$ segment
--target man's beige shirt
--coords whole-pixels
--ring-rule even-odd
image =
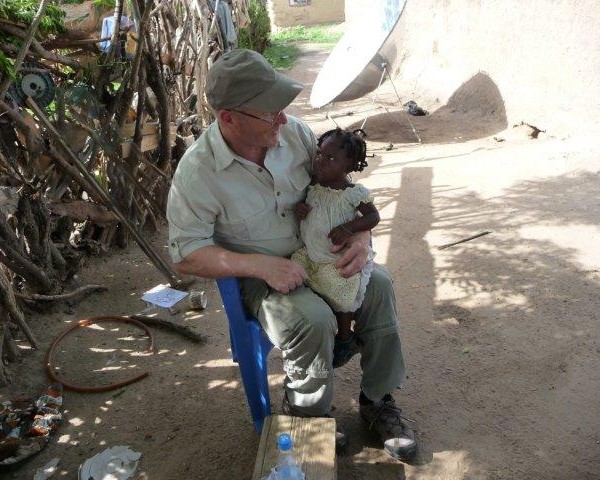
[[[263,168],[233,153],[224,140],[216,122],[211,125],[183,156],[173,178],[168,200],[167,217],[169,224],[169,251],[173,261],[178,263],[191,253],[203,247],[216,244],[230,250],[245,253],[261,253],[279,256],[288,256],[302,246],[294,210],[296,203],[304,200],[306,188],[310,182],[311,165],[316,151],[316,139],[308,126],[295,117],[288,116],[288,124],[280,126],[280,138],[277,146],[268,150]]]

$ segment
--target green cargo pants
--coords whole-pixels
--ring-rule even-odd
[[[259,321],[272,343],[281,349],[286,373],[284,388],[291,407],[300,414],[310,416],[319,416],[330,412],[333,395],[334,375],[332,364],[334,339],[337,329],[335,315],[324,300],[307,287],[301,287],[287,294],[282,294],[273,290],[261,279],[241,279],[242,296],[246,305]],[[363,305],[356,313],[354,329],[362,348],[360,364],[362,371],[361,389],[368,398],[377,402],[386,394],[401,386],[406,376],[391,278],[384,267],[375,265],[367,288]]]

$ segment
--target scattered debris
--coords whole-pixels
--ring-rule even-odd
[[[171,288],[165,284],[159,284],[148,291],[142,296],[142,300],[157,306],[165,308],[170,308],[172,307],[188,295],[188,292],[178,290]]]
[[[197,310],[202,310],[206,308],[208,303],[208,299],[205,291],[190,291],[188,299],[191,308]]]
[[[498,142],[504,142],[505,140],[504,138],[500,137],[498,137],[494,136],[493,139]]]
[[[384,148],[384,150],[389,151],[391,151],[394,147],[395,146],[391,143],[388,143]]]
[[[530,131],[528,133],[529,137],[534,138],[532,139],[537,139],[540,133],[546,133],[546,130],[542,130],[535,126],[522,121],[518,124],[513,125],[513,129],[514,128],[521,126],[525,126],[529,127]]]
[[[129,446],[116,446],[107,449],[100,453],[86,460],[79,470],[79,480],[125,480],[131,478],[134,474],[137,468],[141,453],[133,451]]]
[[[195,342],[201,342],[205,341],[205,337],[201,334],[195,331],[190,327],[186,325],[182,325],[156,316],[151,316],[146,314],[142,313],[130,316],[130,318],[134,319],[147,325],[155,326],[170,329],[190,339]]]
[[[343,117],[348,116],[352,116],[354,115],[354,111],[353,111],[349,110],[351,111],[342,112],[335,114],[330,114],[328,111],[325,117],[327,119],[331,119]]]
[[[429,112],[420,107],[415,101],[411,100],[404,104],[405,107],[407,107],[409,113],[414,116],[425,116],[429,114]]]
[[[47,388],[43,394],[31,399],[20,399],[3,401],[0,407],[0,466],[5,466],[15,464],[39,452],[48,444],[50,437],[62,420],[62,415],[59,410],[63,402],[63,387],[59,384],[54,384]]]
[[[472,240],[491,233],[491,231],[484,231],[484,232],[465,238],[458,241],[442,245],[438,247],[437,246],[438,250],[441,250],[452,246]]]
[[[54,475],[57,471],[57,466],[60,460],[56,457],[50,461],[43,467],[37,470],[32,480],[46,480]]]

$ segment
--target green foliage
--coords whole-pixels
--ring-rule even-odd
[[[99,8],[104,10],[105,9],[114,8],[115,6],[115,0],[93,0],[93,5]],[[60,0],[59,4],[60,3],[65,4],[81,4],[85,2],[85,0]]]
[[[258,0],[251,0],[249,7],[250,25],[239,30],[238,35],[238,47],[254,50],[262,54],[269,44],[269,36],[271,31],[270,20],[265,6]]]
[[[30,25],[39,7],[39,0],[0,0],[0,17],[11,21]],[[41,36],[45,36],[49,34],[59,34],[65,32],[65,27],[64,22],[65,12],[57,6],[51,4],[46,7],[44,15],[40,22],[38,30]]]
[[[16,74],[14,68],[14,60],[8,57],[0,50],[0,72],[3,75],[8,75],[13,82],[16,78]]]
[[[115,7],[115,0],[93,0],[93,5],[103,10],[113,8]]]
[[[300,53],[300,49],[296,45],[289,43],[274,43],[270,46],[262,53],[272,66],[276,69],[283,70],[287,70],[292,68],[296,59]]]
[[[275,43],[296,42],[305,42],[323,44],[337,44],[343,33],[337,24],[328,25],[318,25],[309,27],[303,26],[296,26],[288,28],[284,28],[272,34],[271,35],[271,42]]]
[[[340,30],[339,25],[336,25],[298,26],[282,29],[270,35],[270,44],[263,53],[263,54],[274,68],[286,70],[292,68],[301,50],[296,46],[300,43],[312,43],[324,45],[332,48],[342,36],[343,32]]]

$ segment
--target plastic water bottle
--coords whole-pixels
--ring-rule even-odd
[[[300,466],[294,459],[293,450],[293,442],[291,436],[286,433],[278,435],[277,442],[279,454],[276,466],[272,471],[269,480],[305,480],[305,475]]]

